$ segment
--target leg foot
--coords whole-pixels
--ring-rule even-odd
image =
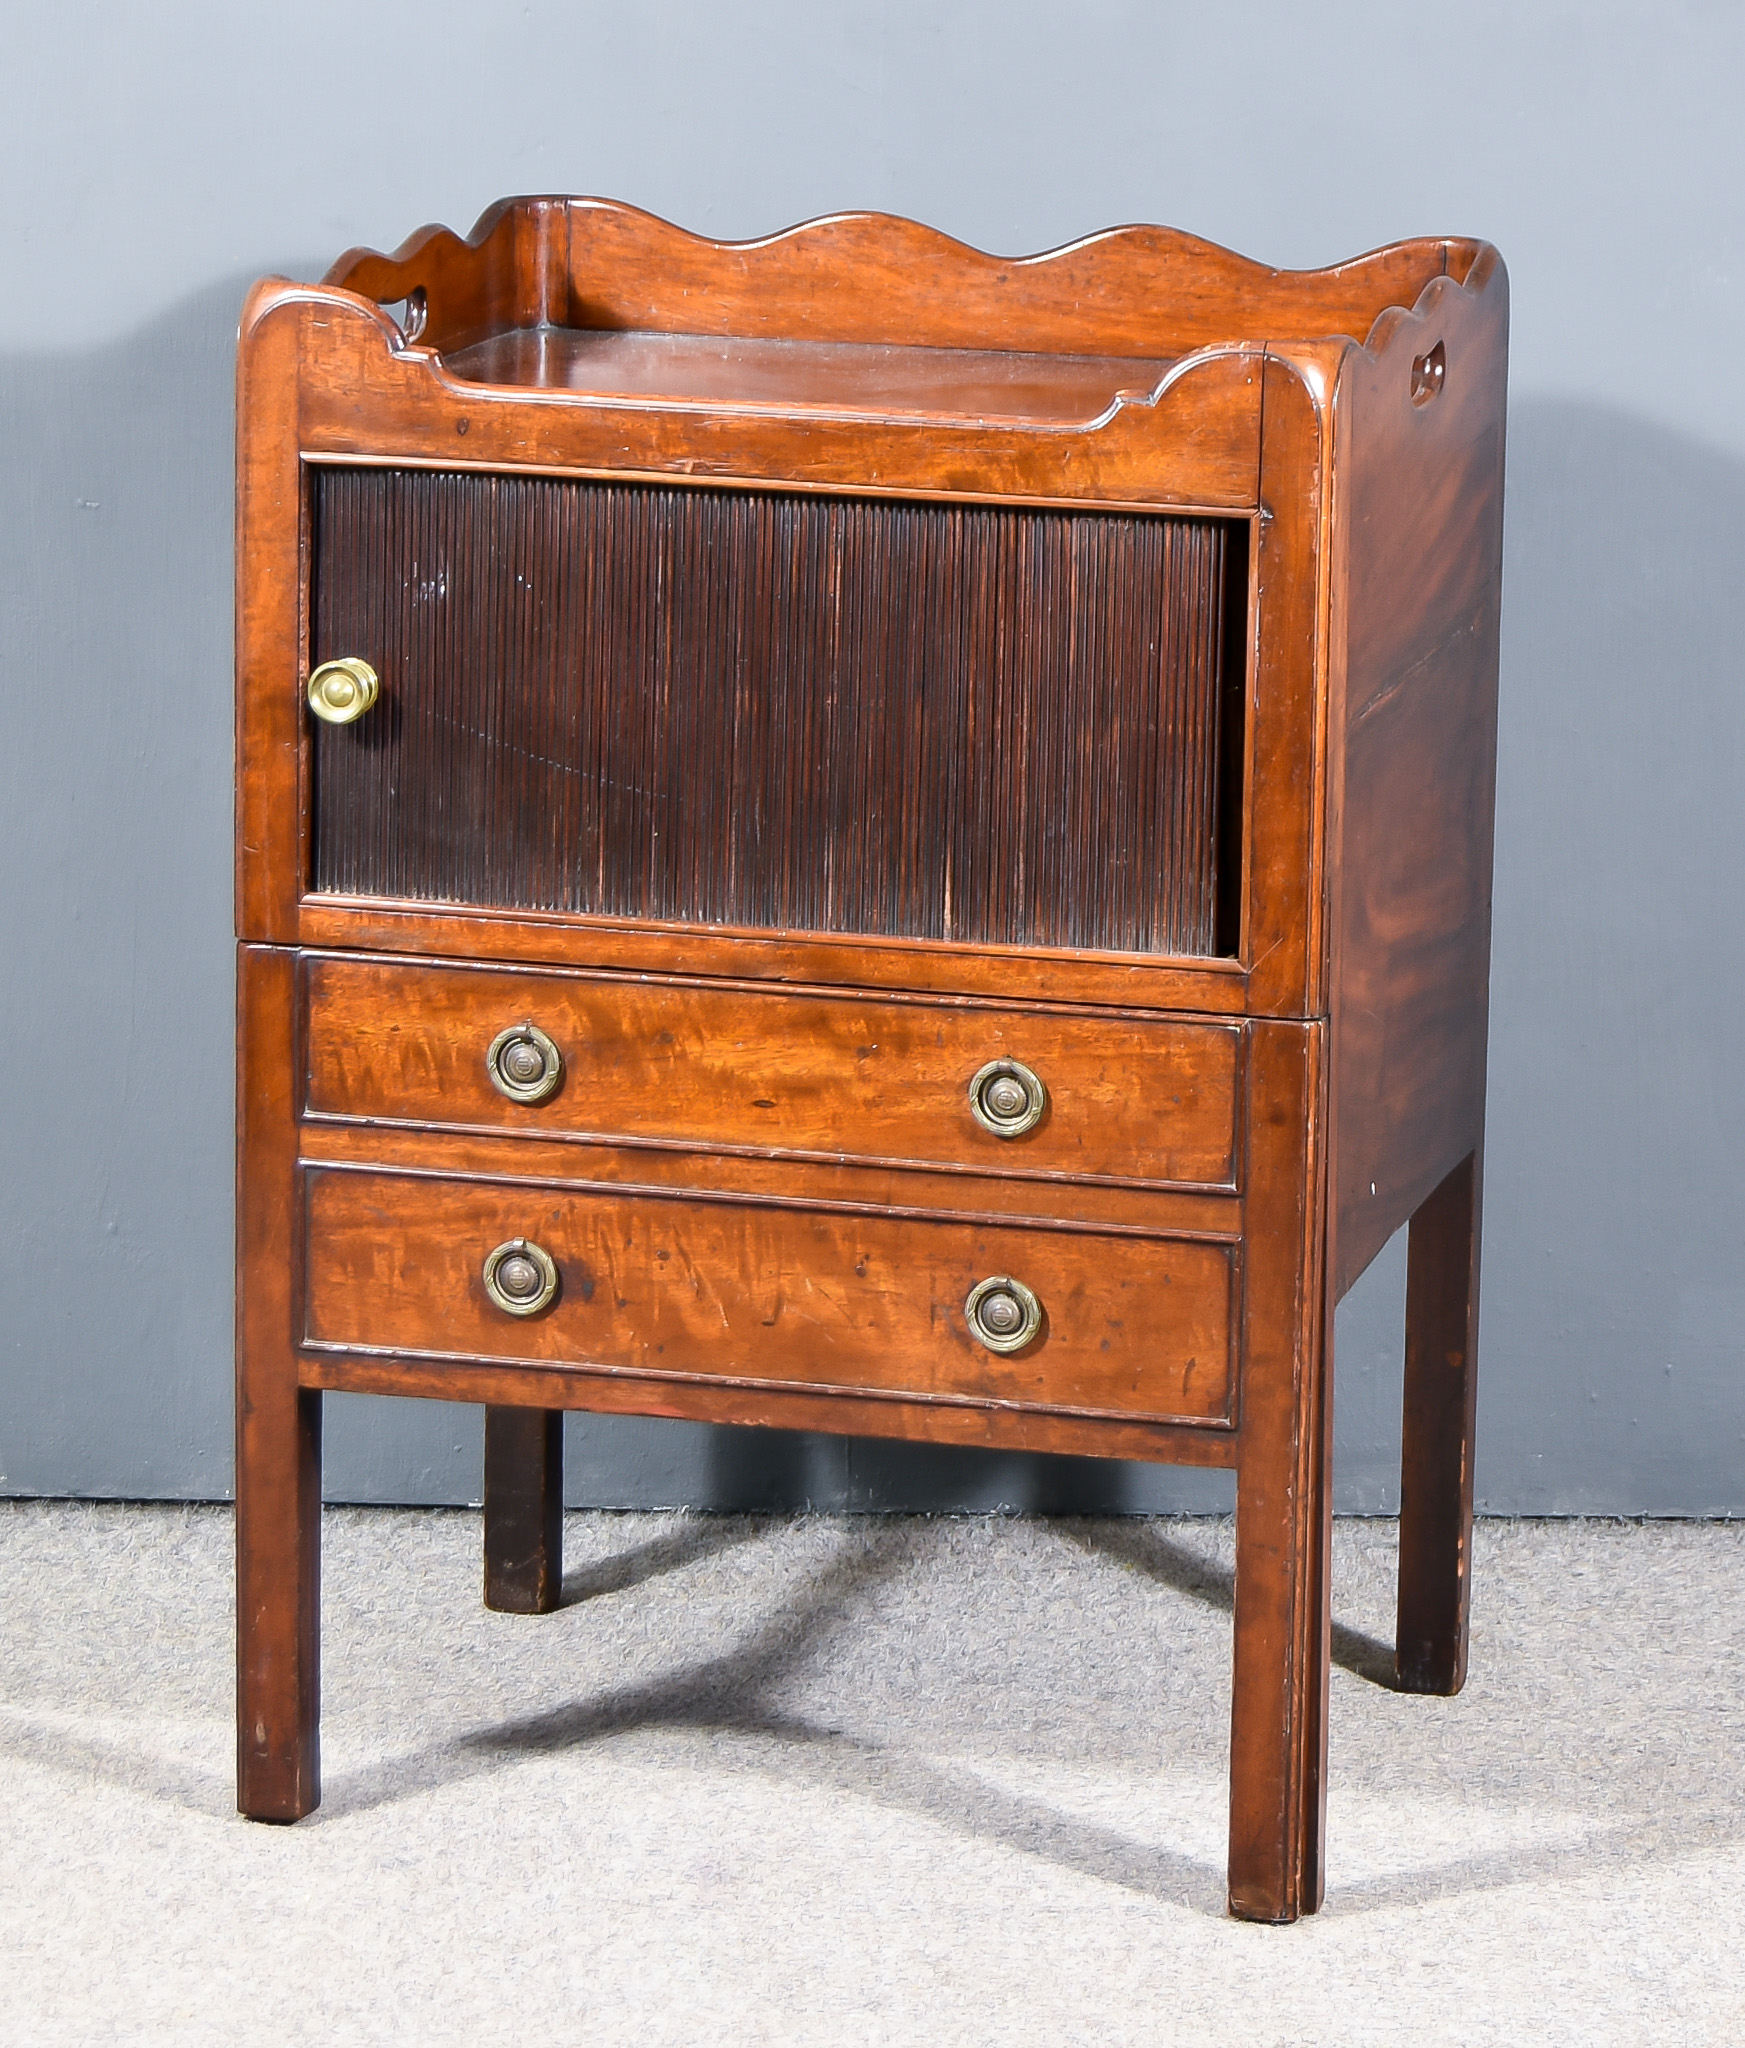
[[[247,1400],[239,1417],[236,1492],[238,1620],[238,1807],[244,1814],[262,1820],[293,1821],[314,1810],[320,1799],[318,1716],[321,1394],[289,1382],[264,1390],[266,1397]]]
[[[1277,1924],[1317,1910],[1322,1900],[1330,1631],[1329,1603],[1330,1497],[1325,1485],[1310,1483],[1294,1502],[1282,1476],[1245,1469],[1238,1476],[1235,1656],[1232,1715],[1229,1907],[1235,1917]]]

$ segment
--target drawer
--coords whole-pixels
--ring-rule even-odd
[[[423,1357],[533,1362],[630,1374],[1215,1423],[1230,1419],[1236,1248],[1219,1241],[987,1226],[714,1198],[631,1196],[549,1185],[307,1168],[305,1339],[312,1346]],[[987,1278],[1018,1280],[1040,1307],[1040,1329],[1021,1350],[1001,1354],[975,1338],[965,1308],[973,1288]],[[518,1316],[493,1302],[484,1273],[489,1255],[511,1241],[531,1241],[550,1262],[558,1293],[540,1313]]]
[[[700,983],[451,966],[353,956],[306,955],[307,1112],[319,1116],[924,1167],[1230,1189],[1235,1182],[1239,1027],[918,1000],[900,1001]],[[537,1103],[510,1099],[493,1081],[486,1059],[499,1034],[528,1022],[547,1037],[558,1061],[555,1090]],[[997,1062],[1020,1063],[1042,1083],[1042,1115],[1034,1127],[1011,1136],[986,1128],[971,1108],[971,1083]]]

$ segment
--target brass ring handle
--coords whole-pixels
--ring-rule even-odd
[[[999,1354],[1013,1354],[1031,1343],[1042,1327],[1042,1307],[1037,1297],[1025,1284],[1008,1276],[992,1276],[979,1281],[966,1299],[964,1312],[972,1335],[989,1350]]]
[[[311,672],[307,689],[309,706],[314,715],[330,725],[345,725],[360,719],[377,701],[380,691],[379,676],[369,663],[358,657],[344,657],[322,663]]]
[[[487,1070],[492,1084],[504,1097],[522,1104],[536,1104],[547,1100],[560,1086],[563,1069],[562,1056],[554,1041],[529,1020],[501,1031],[492,1041],[486,1053]]]
[[[543,1311],[556,1297],[559,1285],[558,1269],[548,1253],[531,1240],[516,1238],[495,1247],[486,1257],[483,1267],[483,1281],[487,1294],[496,1307],[510,1315],[526,1319]]]
[[[1047,1091],[1040,1077],[1030,1068],[1015,1060],[999,1059],[985,1064],[974,1076],[969,1085],[970,1108],[977,1122],[992,1134],[1009,1140],[1026,1134],[1040,1122],[1047,1105]]]

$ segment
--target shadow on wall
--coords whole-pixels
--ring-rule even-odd
[[[1745,1002],[1745,926],[1736,909],[1745,718],[1738,594],[1745,551],[1745,466],[1637,421],[1592,409],[1531,400],[1515,407],[1511,436],[1479,1486],[1497,1511],[1745,1512],[1741,1099],[1730,1022]],[[123,344],[79,356],[0,359],[0,860],[9,885],[0,895],[0,1159],[0,1492],[215,1497],[229,1487],[231,1166],[231,357],[242,280],[204,292]],[[570,1433],[571,1498],[591,1504],[1132,1511],[1226,1505],[1227,1475],[577,1416]],[[337,1499],[476,1499],[481,1435],[478,1410],[338,1397],[329,1403],[328,1491]],[[1340,1505],[1383,1510],[1396,1499],[1403,1259],[1396,1243],[1341,1309],[1337,1460]]]

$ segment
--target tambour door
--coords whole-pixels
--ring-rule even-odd
[[[379,678],[380,699],[354,723],[314,725],[310,884],[316,892],[709,926],[1204,957],[1234,953],[1240,894],[1241,724],[1248,529],[1245,520],[314,464],[311,660],[362,659]]]

